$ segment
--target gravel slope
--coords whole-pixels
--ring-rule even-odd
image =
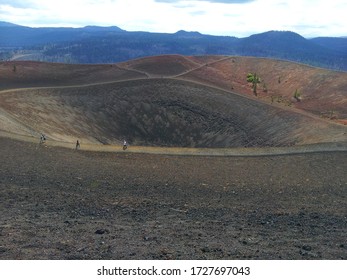
[[[5,138],[0,138],[0,241],[0,259],[347,259],[347,222],[346,199],[347,193],[346,152],[327,152],[291,155],[252,157],[206,157],[119,153],[105,153],[78,151],[68,149],[40,146],[34,143],[19,142]]]

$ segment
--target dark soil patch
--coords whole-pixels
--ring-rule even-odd
[[[244,147],[289,146],[301,144],[337,141],[346,138],[346,127],[327,123],[322,120],[280,108],[255,100],[213,88],[189,82],[170,79],[147,79],[89,86],[42,89],[30,89],[22,91],[4,93],[0,95],[1,106],[16,120],[28,127],[38,135],[43,132],[51,139],[62,141],[73,142],[79,139],[85,142],[91,141],[106,144],[116,144],[126,138],[132,145],[151,146],[194,147]]]

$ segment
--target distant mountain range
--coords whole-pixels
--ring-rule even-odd
[[[129,60],[140,57],[165,54],[200,55],[230,55],[267,57],[288,60],[336,70],[347,71],[347,38],[322,37],[307,39],[293,32],[287,31],[271,31],[242,38],[226,36],[218,36],[206,35],[196,32],[179,31],[173,34],[142,32],[128,32],[115,26],[111,27],[88,26],[81,28],[32,28],[5,22],[0,22],[0,60],[34,60],[54,62],[81,63],[111,63]]]

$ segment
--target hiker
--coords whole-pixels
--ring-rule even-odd
[[[126,150],[128,146],[127,142],[125,139],[123,142],[123,150]]]
[[[40,139],[40,144],[44,143],[46,139],[46,136],[43,134],[41,134]]]
[[[80,148],[80,143],[78,139],[76,142],[76,150]]]

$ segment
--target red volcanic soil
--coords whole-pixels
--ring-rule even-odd
[[[310,112],[318,116],[325,118],[338,119],[342,122],[347,118],[347,73],[343,72],[337,72],[328,70],[285,61],[256,58],[246,57],[228,57],[230,58],[220,60],[206,64],[206,67],[202,67],[181,76],[180,78],[187,79],[203,83],[209,84],[239,93],[249,95],[254,95],[251,85],[246,82],[247,73],[255,73],[260,77],[261,81],[258,85],[258,98],[266,101],[270,103],[276,103]],[[293,97],[296,90],[300,91],[301,99],[300,103]]]
[[[129,61],[124,63],[119,64],[121,67],[125,67],[127,69],[131,69],[141,71],[152,77],[162,77],[179,75],[187,72],[197,68],[201,66],[201,62],[199,60],[195,61],[187,57],[182,56],[178,55],[165,55],[161,56],[147,57]]]
[[[103,83],[112,81],[134,79],[146,77],[145,75],[135,71],[121,69],[116,64],[92,65],[60,64],[61,63],[45,63],[29,61],[16,61],[12,62],[4,62],[0,63],[0,89],[9,89],[35,87],[48,87],[89,84],[98,83]]]

